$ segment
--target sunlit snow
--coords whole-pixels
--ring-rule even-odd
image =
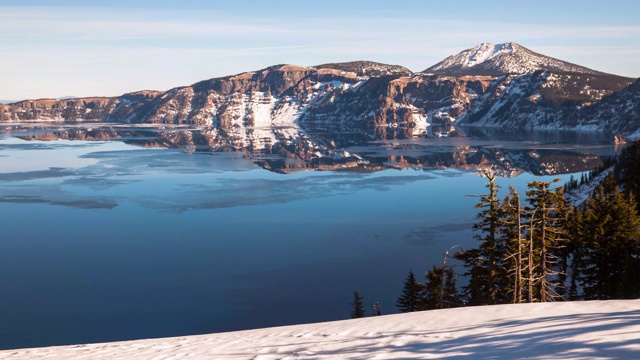
[[[640,359],[640,300],[618,300],[612,301],[570,302],[505,305],[439,310],[312,324],[203,335],[109,343],[0,351],[0,358],[17,359],[166,359],[172,358],[209,359],[466,359],[570,359],[587,358],[610,359]]]

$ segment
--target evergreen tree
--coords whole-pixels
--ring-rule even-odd
[[[487,284],[484,264],[486,263],[486,259],[480,249],[465,249],[454,254],[455,258],[463,262],[464,267],[468,269],[463,275],[468,278],[468,284],[463,287],[462,300],[465,305],[484,305],[488,304],[487,298],[484,291]]]
[[[373,316],[379,316],[381,315],[381,311],[380,309],[381,305],[380,302],[375,302],[373,305]]]
[[[354,291],[353,295],[354,297],[352,302],[351,303],[353,309],[351,313],[351,318],[361,318],[365,316],[365,312],[363,306],[363,299],[357,291]]]
[[[425,292],[421,307],[426,310],[438,309],[440,305],[439,298],[440,291],[442,286],[442,273],[441,268],[434,265],[433,268],[425,273],[426,282],[425,283]]]
[[[572,282],[577,283],[582,290],[582,299],[607,299],[636,298],[640,296],[640,282],[638,275],[640,268],[640,217],[637,210],[637,204],[633,194],[626,195],[620,192],[613,175],[609,175],[603,184],[599,186],[585,203],[584,208],[576,218],[576,230],[572,239],[574,249]]]
[[[640,141],[636,140],[621,152],[618,165],[615,170],[616,176],[620,181],[624,189],[625,193],[629,194],[632,193],[636,195],[640,194]]]
[[[569,209],[565,204],[563,192],[561,187],[551,191],[551,183],[534,181],[528,184],[529,189],[526,193],[529,204],[528,217],[530,221],[529,232],[529,243],[527,267],[528,302],[539,301],[543,302],[556,300],[562,297],[564,285],[561,271],[563,267],[561,263],[562,253],[567,241],[566,226]],[[560,181],[557,178],[554,182]]]
[[[556,234],[555,245],[553,252],[556,257],[556,266],[557,270],[556,279],[557,282],[556,291],[558,299],[567,300],[567,277],[570,259],[572,252],[569,230],[570,231],[572,227],[572,222],[575,218],[575,210],[572,206],[568,206],[565,200],[563,193],[562,188],[557,188],[556,192],[558,195],[559,207],[556,211],[555,216],[558,227]]]
[[[480,196],[480,201],[475,207],[481,209],[477,216],[478,221],[472,229],[481,233],[473,237],[480,242],[479,248],[456,253],[455,258],[460,259],[468,270],[465,274],[469,276],[469,284],[464,288],[466,302],[471,305],[495,304],[508,302],[506,293],[504,292],[506,277],[503,261],[505,257],[506,251],[504,239],[500,237],[501,209],[498,199],[498,186],[495,182],[495,174],[485,170],[483,174],[488,178],[487,188],[489,192]]]
[[[502,205],[502,211],[501,232],[507,242],[506,251],[505,265],[507,273],[507,287],[505,290],[512,293],[511,302],[515,303],[519,303],[523,302],[524,294],[524,281],[525,277],[523,273],[526,268],[526,252],[525,245],[526,241],[523,237],[524,226],[522,216],[523,210],[521,206],[519,195],[513,186],[509,186],[510,192],[505,198]]]
[[[424,286],[420,283],[416,281],[414,274],[411,270],[405,280],[401,296],[397,300],[396,305],[398,309],[402,312],[412,312],[422,310],[421,305],[423,302]]]
[[[456,279],[455,274],[452,267],[446,267],[444,270],[444,286],[442,289],[442,303],[440,308],[451,308],[460,306],[461,303],[457,288]]]
[[[441,267],[434,266],[431,270],[426,273],[426,277],[427,281],[425,285],[426,290],[424,297],[423,309],[431,309],[450,308],[459,306],[461,302],[457,290],[456,281],[454,272],[452,268],[446,267],[444,271],[445,278],[443,280],[442,276],[443,272]]]
[[[579,299],[578,290],[578,285],[576,281],[575,255],[577,250],[576,246],[579,240],[576,235],[580,232],[579,225],[582,221],[582,213],[580,208],[572,208],[566,225],[566,229],[568,236],[568,240],[566,244],[565,255],[565,269],[571,267],[571,275],[569,279],[569,286],[566,295],[567,300],[575,301]]]

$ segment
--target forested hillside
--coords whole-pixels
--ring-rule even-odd
[[[637,195],[640,190],[640,140],[625,148],[612,166],[591,173],[598,176],[582,176],[581,183],[599,181],[584,203],[574,206],[565,200],[565,188],[557,181],[548,182],[534,181],[528,184],[528,190],[522,196],[512,186],[502,195],[493,172],[486,170],[482,173],[488,180],[485,194],[478,195],[479,200],[476,206],[479,210],[474,227],[478,247],[470,249],[457,249],[449,263],[435,265],[427,272],[424,284],[417,280],[411,271],[406,279],[396,306],[403,312],[471,305],[488,305],[513,303],[576,300],[633,299],[640,297],[640,211]],[[464,266],[464,273],[459,273],[452,266],[456,261]],[[466,284],[458,289],[456,281]]]

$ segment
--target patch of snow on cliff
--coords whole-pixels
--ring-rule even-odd
[[[430,125],[428,122],[427,117],[425,114],[414,111],[412,114],[412,119],[415,125],[413,129],[413,134],[414,136],[423,135],[427,133],[427,130]]]
[[[253,127],[270,127],[272,122],[271,114],[273,110],[275,102],[275,98],[272,96],[265,96],[265,93],[261,92],[256,92],[251,94],[251,100],[246,104],[249,109],[253,117]]]

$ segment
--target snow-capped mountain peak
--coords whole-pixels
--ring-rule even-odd
[[[488,43],[483,43],[471,49],[472,51],[464,64],[465,67],[470,67],[475,66],[493,58],[501,54],[506,53],[513,53],[517,47],[514,47],[513,43],[494,44]]]
[[[477,76],[496,76],[508,74],[523,74],[530,73],[540,70],[554,72],[568,72],[590,74],[602,74],[602,73],[580,66],[560,60],[536,53],[516,43],[508,42],[500,44],[483,43],[474,47],[465,50],[455,55],[450,56],[437,64],[425,70],[424,73],[429,73],[452,76],[472,75]]]

